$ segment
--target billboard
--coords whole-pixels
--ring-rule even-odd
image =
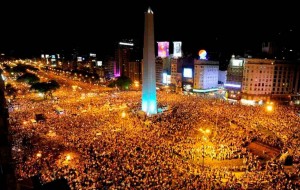
[[[77,57],[77,62],[82,62],[83,60],[83,58],[81,57]]]
[[[96,57],[96,54],[94,53],[90,53],[90,57]]]
[[[157,42],[158,44],[158,57],[164,58],[169,56],[169,42]]]
[[[243,60],[234,59],[233,61],[232,59],[232,66],[241,66],[239,67],[243,66]]]
[[[102,66],[102,61],[97,61],[97,66]]]
[[[174,42],[173,43],[174,48],[173,51],[173,56],[178,57],[182,57],[182,51],[181,46],[182,48],[182,42],[178,41]]]
[[[190,78],[192,78],[192,69],[190,68],[184,68],[183,71],[183,77]]]
[[[206,55],[207,57],[207,52],[204,50],[200,50],[198,54],[199,54],[199,58],[205,60],[207,59]]]

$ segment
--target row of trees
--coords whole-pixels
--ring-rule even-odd
[[[17,78],[17,82],[23,82],[28,84],[31,85],[30,90],[32,90],[43,94],[45,99],[48,97],[53,97],[53,92],[58,89],[59,89],[60,86],[58,82],[54,80],[51,80],[47,82],[39,82],[40,78],[35,74],[28,72],[28,70],[35,71],[39,70],[31,66],[19,64],[17,66],[12,68],[7,66],[5,67],[6,71],[10,72],[14,72],[17,73],[18,77]],[[10,84],[8,83],[6,86],[6,92],[8,96],[13,96],[13,98],[15,98],[17,94],[17,89]]]
[[[119,77],[118,76],[117,80],[111,82],[108,86],[109,87],[117,87],[122,90],[128,90],[132,83],[132,81],[129,77],[123,76]]]

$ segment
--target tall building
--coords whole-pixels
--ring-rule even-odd
[[[115,67],[116,63],[114,59],[112,58],[107,58],[103,63],[105,75],[106,78],[110,78],[109,79],[114,77],[115,75]]]
[[[203,90],[214,89],[218,88],[218,81],[219,67],[219,63],[218,61],[200,60],[202,59],[198,60],[195,60],[194,63],[194,91],[199,90]]]
[[[257,95],[271,95],[272,91],[274,74],[274,60],[264,59],[245,59],[244,71],[243,72],[242,92],[246,94]]]
[[[272,95],[275,96],[288,95],[293,93],[293,87],[295,86],[294,83],[298,81],[294,81],[294,79],[297,75],[297,73],[295,72],[297,69],[296,65],[294,61],[283,61],[285,60],[278,61],[276,60],[274,66],[275,64],[274,71],[274,75],[273,84]]]
[[[142,98],[142,110],[148,114],[157,114],[157,106],[156,87],[155,66],[155,57],[154,36],[154,28],[153,13],[149,6],[148,10],[145,14],[145,24],[144,39],[143,60],[143,77]]]
[[[129,62],[128,65],[129,65],[128,70],[128,77],[133,81],[139,81],[140,83],[141,79],[141,62],[139,61],[131,61],[133,62]]]
[[[157,57],[155,60],[155,69],[156,79],[156,83],[161,84],[163,83],[163,59],[161,57]]]
[[[291,99],[291,95],[296,95],[299,90],[300,73],[299,62],[297,61],[278,60],[272,59],[244,58],[240,58],[238,59],[233,57],[230,62],[227,72],[227,81],[224,85],[226,89],[228,94],[228,98],[240,100],[240,99],[255,100],[268,100],[273,99],[286,100]]]
[[[177,66],[178,68],[177,59],[172,59],[171,62],[171,82],[172,84],[176,84],[176,78],[178,71],[178,70]]]
[[[226,80],[226,84],[225,82],[224,86],[227,91],[228,97],[230,99],[234,99],[238,100],[241,99],[242,96],[241,91],[243,79],[244,63],[245,59],[236,57],[233,55],[228,66]]]
[[[124,76],[128,76],[129,74],[129,64],[128,64],[130,60],[131,54],[133,50],[133,46],[134,46],[133,40],[124,40],[121,42],[119,42],[117,48],[115,52],[115,62],[116,60],[115,69],[115,74],[114,72],[115,77]]]

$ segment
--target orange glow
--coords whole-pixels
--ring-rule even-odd
[[[126,117],[126,113],[123,111],[121,115],[122,118],[125,118]]]
[[[269,112],[273,111],[273,106],[272,105],[268,105],[266,108],[268,112],[269,110]]]
[[[71,156],[72,155],[68,154],[66,156],[66,161],[70,161],[71,160]]]

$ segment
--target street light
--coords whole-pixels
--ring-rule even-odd
[[[266,110],[267,108],[268,113],[269,112],[273,111],[273,106],[271,105],[267,105]]]
[[[268,102],[266,106],[266,110],[269,112],[272,112],[274,108],[273,106],[273,102],[268,103],[270,102]]]
[[[123,111],[121,115],[122,118],[124,119],[126,117],[126,113]]]
[[[126,116],[126,114],[124,110],[121,114],[122,122],[122,127],[124,127],[124,119]]]

